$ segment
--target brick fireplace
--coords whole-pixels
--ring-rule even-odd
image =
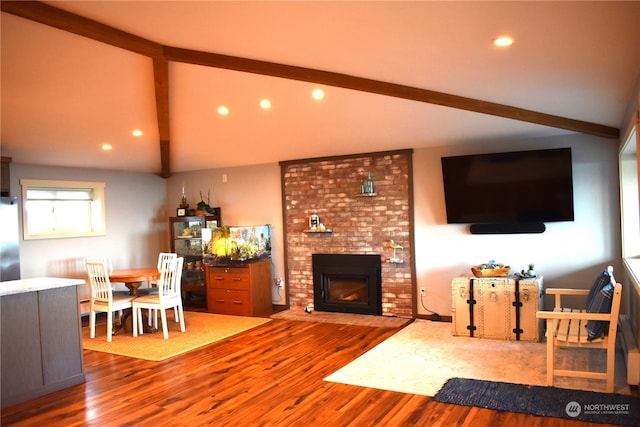
[[[293,311],[309,306],[315,309],[312,254],[346,254],[379,255],[381,262],[381,312],[382,316],[415,317],[416,310],[414,296],[415,272],[413,254],[412,150],[396,151],[281,162],[285,249],[285,259],[288,305]],[[361,194],[362,182],[368,178],[370,172],[374,183],[374,194]],[[311,230],[309,217],[315,213],[322,226]],[[391,240],[403,247],[394,251],[390,244]]]

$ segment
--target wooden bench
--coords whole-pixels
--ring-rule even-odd
[[[589,312],[585,309],[574,309],[563,307],[562,296],[586,296],[590,293],[588,289],[545,289],[546,294],[555,295],[555,305],[553,311],[538,311],[535,317],[546,320],[547,326],[546,338],[547,342],[547,385],[554,386],[554,377],[559,376],[606,380],[606,392],[614,392],[615,355],[616,335],[617,331],[622,287],[621,283],[616,283],[611,266],[607,268],[613,289],[610,313]],[[555,349],[575,347],[580,348],[600,349],[606,352],[606,366],[604,371],[558,369],[554,365]],[[589,320],[596,321],[607,321],[609,324],[604,336],[589,341],[586,325]]]

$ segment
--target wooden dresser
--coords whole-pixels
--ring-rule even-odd
[[[271,260],[261,260],[237,265],[218,266],[214,265],[205,265],[205,277],[207,289],[207,304],[209,312],[221,314],[263,317],[271,315],[272,311],[271,288]]]

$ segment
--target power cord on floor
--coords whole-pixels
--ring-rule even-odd
[[[441,315],[427,308],[424,303],[424,295],[423,293],[420,297],[421,304],[424,310],[425,310],[430,313],[431,313],[430,320],[435,321],[441,321]]]

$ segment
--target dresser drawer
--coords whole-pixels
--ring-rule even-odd
[[[227,268],[217,267],[209,269],[207,280],[207,289],[223,289],[246,290],[250,290],[250,276],[247,268]]]
[[[247,291],[229,290],[213,289],[208,291],[207,297],[208,303],[208,311],[221,314],[251,316],[251,310],[249,294]]]

